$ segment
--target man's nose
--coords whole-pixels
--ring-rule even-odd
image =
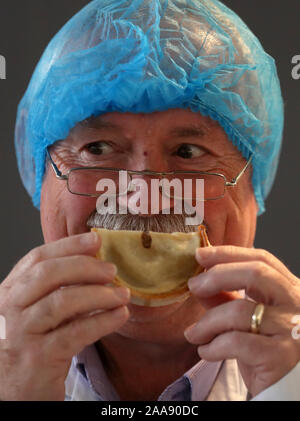
[[[159,146],[149,141],[145,141],[137,145],[127,165],[129,170],[143,171],[143,174],[135,174],[131,175],[131,180],[127,194],[118,198],[119,206],[126,207],[130,212],[148,215],[162,213],[164,209],[165,213],[170,213],[174,206],[174,200],[165,196],[162,192],[162,189],[159,184],[162,177],[158,175],[150,175],[145,173],[149,172],[162,173],[170,171],[167,160]]]
[[[129,213],[149,215],[163,213],[170,214],[174,208],[174,199],[167,196],[163,191],[161,183],[161,176],[155,175],[139,174],[137,175],[132,175],[127,195],[122,195],[118,197],[118,202],[122,208],[127,207]]]
[[[151,139],[141,139],[142,141],[136,144],[134,149],[127,163],[127,167],[126,168],[139,171],[143,171],[147,170],[155,172],[169,172],[169,167],[168,158],[163,149],[161,145],[157,144],[156,140],[151,141]]]

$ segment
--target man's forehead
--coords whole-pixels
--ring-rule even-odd
[[[194,135],[197,131],[199,135],[204,135],[214,128],[218,128],[222,130],[218,123],[208,117],[202,116],[199,112],[195,112],[185,109],[171,109],[164,111],[159,111],[151,113],[132,113],[128,112],[123,113],[117,112],[106,113],[97,117],[92,116],[78,123],[70,132],[75,132],[81,130],[98,130],[105,129],[118,130],[127,129],[133,127],[145,127],[162,131],[166,131],[172,134],[189,133],[189,129]]]

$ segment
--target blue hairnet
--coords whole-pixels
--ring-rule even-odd
[[[187,108],[218,121],[234,144],[246,159],[254,152],[252,182],[260,213],[264,212],[264,201],[271,188],[277,168],[281,144],[283,125],[283,105],[275,62],[263,49],[259,41],[237,15],[217,0],[94,0],[68,21],[49,43],[36,68],[26,92],[18,107],[15,132],[15,143],[19,170],[26,189],[32,197],[35,206],[39,207],[47,146],[67,137],[70,131],[78,122],[111,111],[142,113],[166,110],[172,108]]]

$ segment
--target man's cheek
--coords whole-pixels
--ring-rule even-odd
[[[83,197],[70,194],[70,196],[75,196],[64,201],[64,216],[66,223],[67,231],[68,235],[75,235],[90,231],[87,225],[87,221],[91,214],[95,211],[96,207],[96,198]]]
[[[45,177],[41,193],[41,223],[45,242],[55,241],[61,238],[72,235],[83,233],[88,231],[86,224],[86,222],[90,214],[95,210],[96,202],[95,198],[88,198],[71,194],[67,189],[65,183],[57,180],[49,172]]]
[[[225,199],[220,199],[215,201],[205,202],[204,207],[204,221],[207,227],[207,232],[209,240],[212,245],[222,245],[224,240],[225,227],[227,218],[227,214],[226,210],[227,210],[226,204],[224,204]]]
[[[65,186],[58,184],[58,181],[53,178],[52,174],[48,172],[45,174],[44,181],[42,187],[41,193],[40,212],[41,223],[44,239],[46,243],[53,241],[66,236],[65,224],[63,222],[62,208],[60,205],[61,199]]]

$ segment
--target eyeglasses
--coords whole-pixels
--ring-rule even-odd
[[[67,182],[68,191],[72,194],[89,197],[99,197],[104,193],[103,180],[107,180],[114,185],[114,194],[111,196],[120,196],[136,190],[137,181],[139,177],[148,182],[152,182],[155,178],[160,182],[159,187],[163,194],[168,197],[178,199],[196,199],[202,201],[221,199],[224,195],[227,187],[235,187],[241,177],[246,171],[252,160],[253,156],[252,153],[243,169],[229,182],[224,174],[199,171],[185,171],[155,172],[146,170],[140,171],[103,167],[80,167],[70,169],[67,174],[62,174],[54,162],[47,147],[47,154],[57,179]],[[204,191],[198,199],[199,180],[204,180]]]

